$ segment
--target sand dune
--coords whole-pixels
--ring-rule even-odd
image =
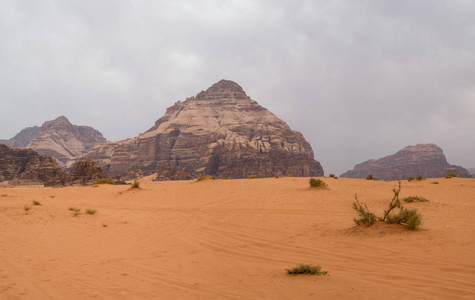
[[[199,182],[157,182],[142,184],[143,190],[129,191],[126,186],[114,186],[54,188],[4,188],[0,190],[0,299],[382,299],[475,299],[475,179],[430,179],[419,182],[402,182],[401,196],[417,195],[427,198],[431,202],[405,204],[422,212],[424,220],[420,231],[409,231],[398,225],[378,224],[370,228],[365,227],[355,228],[352,220],[356,215],[352,208],[355,194],[374,211],[382,213],[392,196],[392,190],[398,182],[369,181],[358,179],[322,179],[329,184],[328,189],[308,189],[308,178],[272,178],[240,180],[207,180]],[[299,263],[319,264],[331,275],[325,276],[289,276],[284,270]],[[23,206],[39,200],[42,205],[33,207],[26,215]],[[75,217],[68,207],[81,207],[81,214]],[[97,209],[96,215],[84,214],[86,208]]]

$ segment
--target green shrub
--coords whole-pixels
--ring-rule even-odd
[[[403,207],[400,203],[399,198],[399,194],[401,190],[401,183],[399,180],[399,185],[398,189],[393,189],[394,196],[389,205],[388,209],[384,211],[384,214],[382,218],[377,216],[371,212],[369,210],[366,205],[361,205],[357,198],[356,193],[355,196],[356,202],[353,203],[353,207],[357,212],[360,218],[354,218],[354,222],[358,225],[365,225],[370,226],[379,221],[390,223],[395,223],[404,225],[410,229],[414,230],[418,228],[422,221],[422,217],[417,211],[416,209],[410,210]],[[399,213],[395,214],[391,212],[396,208],[399,208]]]
[[[310,178],[309,183],[310,183],[310,187],[314,188],[321,187],[325,187],[328,185],[322,181],[323,180],[312,178]]]
[[[414,180],[415,178],[410,176],[405,178],[408,180],[406,181],[410,182]]]
[[[360,204],[357,198],[357,197],[356,193],[355,196],[356,202],[353,203],[353,209],[357,211],[358,215],[360,216],[359,218],[355,218],[353,219],[355,223],[359,226],[360,225],[365,225],[370,226],[374,224],[378,219],[374,214],[370,212],[367,206],[365,204],[364,206]]]
[[[416,179],[418,181],[425,180],[426,178],[422,176],[417,176]]]
[[[315,266],[311,265],[300,264],[296,266],[288,269],[284,269],[286,270],[288,274],[295,275],[301,274],[318,275],[326,275],[329,273],[326,271],[322,271],[322,268],[319,264]]]
[[[8,194],[2,194],[1,197],[8,197]]]
[[[331,178],[334,178],[336,176],[333,174],[329,174],[330,179]]]
[[[416,196],[410,196],[405,198],[404,197],[404,201],[408,203],[417,202],[426,202],[430,201],[422,197]]]
[[[36,200],[33,200],[32,203],[33,205],[38,206],[42,204],[38,201]]]
[[[368,180],[373,180],[373,178],[372,174],[370,174],[365,178]]]
[[[439,182],[431,182],[431,184],[439,184]]]
[[[50,195],[50,198],[55,198],[57,196],[53,195]]]
[[[417,209],[413,209],[411,210],[404,207],[400,207],[399,213],[388,216],[387,221],[389,223],[393,223],[405,225],[408,229],[412,230],[416,230],[420,225],[422,222],[422,216],[418,213]]]
[[[88,209],[90,208],[86,209],[86,213],[92,215],[94,215],[97,211],[98,210],[92,209]]]
[[[95,184],[110,184],[114,185],[116,184],[114,180],[111,178],[101,178],[97,180],[96,179]]]
[[[457,177],[457,174],[451,173],[452,174],[448,174],[444,177],[448,179],[455,177]]]

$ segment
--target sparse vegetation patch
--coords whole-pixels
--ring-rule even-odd
[[[42,204],[38,201],[36,200],[33,200],[32,203],[33,205],[38,206]]]
[[[86,213],[92,215],[94,215],[97,211],[98,210],[92,209],[88,209],[90,208],[86,209]]]
[[[408,180],[406,181],[410,182],[414,180],[415,178],[410,176],[405,178]]]
[[[133,185],[132,183],[131,189],[141,189],[140,186],[140,182],[136,180],[134,180]]]
[[[312,188],[323,187],[327,187],[327,184],[321,180],[320,179],[310,178],[309,183],[310,183],[310,187]]]
[[[358,218],[354,218],[354,222],[358,225],[365,225],[370,226],[378,221],[390,223],[394,223],[398,224],[405,225],[408,229],[415,230],[419,227],[422,222],[422,216],[418,213],[417,209],[408,210],[401,205],[399,198],[399,194],[401,190],[401,183],[399,180],[399,187],[394,189],[393,190],[394,196],[389,205],[388,209],[384,211],[383,217],[377,217],[374,213],[370,212],[367,206],[363,205],[359,202],[356,193],[355,196],[356,202],[353,203],[353,207],[357,212],[360,217]],[[393,210],[397,208],[399,209],[399,213],[393,213]]]
[[[97,180],[96,179],[95,184],[109,184],[114,185],[116,184],[114,180],[111,178],[101,178]]]
[[[314,265],[299,264],[300,265],[287,269],[286,270],[288,274],[293,275],[305,274],[314,275],[326,275],[329,273],[326,271],[322,271],[322,267],[319,265],[314,266]]]
[[[452,174],[448,174],[444,177],[447,179],[454,178],[452,177],[457,177],[457,174],[451,173]]]
[[[408,203],[417,202],[428,202],[430,201],[425,198],[417,196],[410,196],[405,198],[404,197],[404,201]]]

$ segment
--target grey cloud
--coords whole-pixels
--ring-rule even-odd
[[[3,40],[0,46],[0,97],[3,110],[1,138],[8,138],[26,126],[32,126],[65,114],[73,123],[95,126],[110,140],[125,139],[147,130],[174,102],[196,94],[222,78],[234,80],[242,86],[251,97],[289,123],[292,128],[303,132],[327,172],[341,173],[364,160],[391,154],[405,146],[418,143],[435,142],[444,149],[451,163],[474,168],[475,138],[475,100],[475,5],[470,1],[149,1],[120,2],[113,1],[11,1],[0,3],[0,34]]]

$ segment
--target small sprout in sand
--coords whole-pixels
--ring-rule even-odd
[[[310,183],[310,187],[312,188],[323,187],[327,187],[327,184],[321,180],[320,179],[310,178],[309,183]]]
[[[80,208],[72,207],[70,207],[69,210],[72,211],[73,211],[73,216],[78,216],[80,213],[81,208],[80,210]]]
[[[122,195],[123,192],[119,192],[119,195]]]
[[[92,215],[94,215],[97,211],[98,210],[92,209],[88,209],[90,208],[86,209],[86,213]]]
[[[55,198],[57,196],[53,195],[50,195],[50,198]]]
[[[108,224],[104,224],[101,226],[105,227],[108,227]]]
[[[32,207],[28,205],[25,205],[24,207],[25,213],[29,213],[28,212]]]
[[[38,206],[42,204],[38,201],[36,200],[33,200],[32,203],[33,205]]]
[[[140,182],[136,180],[134,180],[134,182],[131,187],[131,189],[140,189]]]
[[[314,275],[326,275],[329,273],[326,271],[322,271],[322,267],[319,265],[315,266],[311,265],[300,264],[296,266],[288,269],[286,269],[287,273],[291,275],[305,274]]]
[[[425,198],[417,196],[410,196],[405,198],[404,197],[404,201],[409,203],[416,202],[428,202],[430,201]]]

